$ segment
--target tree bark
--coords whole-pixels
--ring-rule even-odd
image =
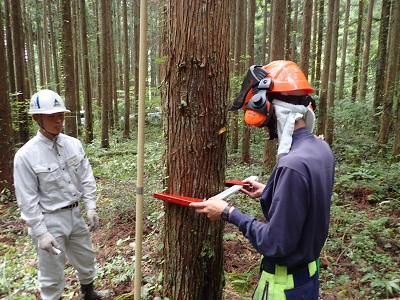
[[[201,198],[206,198],[218,193],[223,189],[225,177],[226,149],[226,132],[222,129],[227,126],[226,111],[229,80],[229,21],[228,16],[229,0],[219,0],[187,1],[173,0],[166,2],[167,12],[165,19],[164,40],[162,53],[167,59],[163,66],[165,77],[162,87],[162,100],[164,104],[164,131],[166,150],[164,158],[166,174],[165,185],[168,193]],[[205,215],[199,215],[189,208],[170,203],[165,203],[164,244],[164,296],[174,299],[221,299],[223,282],[223,255],[222,238],[223,222],[210,222]]]
[[[346,59],[347,42],[348,32],[348,28],[350,9],[351,0],[346,0],[346,4],[344,21],[343,30],[343,36],[341,50],[341,60],[340,69],[338,93],[339,93],[339,99],[343,99],[344,97],[345,85],[345,81]]]
[[[24,144],[29,140],[29,134],[27,108],[26,104],[27,104],[26,100],[29,96],[27,91],[28,85],[25,74],[25,58],[24,35],[22,20],[21,7],[20,0],[10,0],[11,14],[12,42],[14,57],[14,62],[16,90],[11,92],[15,93],[18,104],[18,138],[17,142]]]
[[[352,91],[351,97],[355,102],[357,95],[357,90],[359,74],[360,55],[362,28],[363,19],[364,7],[364,0],[359,0],[359,9],[358,16],[357,29],[357,33],[355,51],[354,57],[355,59],[353,72]]]
[[[303,15],[302,33],[301,38],[301,49],[300,62],[299,67],[303,72],[306,78],[308,77],[309,66],[310,54],[311,34],[312,16],[313,0],[304,0]]]
[[[88,45],[87,38],[88,37],[86,15],[86,5],[84,0],[79,0],[79,6],[81,30],[81,42],[83,62],[82,67],[83,92],[85,116],[85,122],[84,126],[85,130],[85,143],[89,143],[93,141],[94,137],[93,128],[92,98],[91,78],[90,74],[89,55]]]
[[[14,143],[12,127],[12,122],[10,101],[8,89],[7,72],[7,64],[5,47],[5,43],[0,43],[0,70],[2,70],[0,73],[0,150],[0,197],[8,191],[12,191],[13,187],[13,167],[14,147]],[[0,17],[0,36],[4,37],[3,26],[3,19]],[[1,5],[0,6],[0,16],[2,16]]]
[[[102,47],[101,54],[101,102],[101,141],[100,148],[109,148],[109,119],[111,111],[112,87],[111,81],[112,77],[111,70],[111,63],[110,59],[111,55],[111,29],[109,26],[109,20],[111,17],[111,13],[110,2],[107,0],[101,0],[101,43]]]
[[[71,4],[69,0],[61,0],[61,11],[62,43],[61,52],[64,74],[65,106],[72,112],[67,115],[65,122],[65,133],[70,136],[77,137],[76,109],[75,77],[73,44],[72,27]]]
[[[364,33],[364,44],[363,49],[362,64],[360,76],[359,90],[358,93],[359,97],[358,101],[365,101],[367,86],[368,73],[368,69],[370,62],[369,58],[371,37],[371,33],[373,17],[374,0],[369,0],[367,16]]]
[[[390,15],[390,0],[382,0],[381,17],[379,35],[378,52],[378,56],[376,62],[375,89],[374,96],[373,111],[377,113],[379,106],[383,103],[384,90],[386,74],[387,54],[387,50]],[[378,114],[374,113],[374,124],[379,124],[379,118]]]
[[[327,25],[325,39],[324,59],[322,75],[321,80],[321,87],[319,100],[318,105],[318,118],[317,135],[326,135],[327,123],[326,125],[328,114],[327,116],[328,104],[327,99],[328,95],[329,81],[330,59],[329,58],[331,54],[332,37],[333,27],[333,20],[335,1],[337,0],[329,0],[328,5],[328,16]]]
[[[339,22],[339,12],[340,0],[334,0],[333,21],[332,27],[331,42],[331,49],[329,69],[329,80],[327,100],[327,113],[326,136],[326,142],[331,145],[333,144],[334,136],[334,114],[335,94],[336,90],[337,58],[338,36]]]

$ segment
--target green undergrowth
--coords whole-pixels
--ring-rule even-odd
[[[377,152],[371,149],[375,144],[374,139],[366,135],[356,137],[346,136],[346,129],[337,128],[338,142],[333,148],[337,161],[334,193],[332,201],[331,224],[327,241],[321,255],[321,295],[333,294],[342,299],[380,299],[400,296],[399,280],[400,234],[400,164],[392,162],[392,157],[378,157]],[[113,230],[117,230],[118,226],[133,224],[136,219],[137,145],[135,136],[128,140],[117,138],[121,133],[115,132],[109,150],[99,150],[99,140],[85,146],[86,153],[90,159],[98,185],[98,210],[102,224],[102,230],[110,233],[103,235],[103,240],[97,240],[94,245],[99,253],[107,251],[106,241],[113,239]],[[28,237],[24,226],[4,226],[4,220],[0,244],[1,261],[0,270],[0,297],[6,299],[35,299],[33,293],[38,289],[35,252]],[[162,201],[153,198],[153,193],[163,189],[162,135],[159,124],[147,124],[145,140],[145,161],[143,197],[144,201],[144,221],[152,229],[143,236],[146,247],[150,244],[158,251],[163,247],[160,235],[164,212]],[[116,286],[123,284],[130,287],[134,277],[134,231],[126,234],[124,238],[117,238],[114,243],[116,249],[112,256],[105,258],[106,263],[100,267],[95,284],[100,284],[106,280]],[[269,178],[262,165],[264,137],[252,130],[252,160],[248,163],[241,163],[240,151],[229,150],[225,178],[230,179],[241,179],[253,175],[258,176],[260,181],[264,182]],[[156,270],[160,270],[161,258],[144,257],[143,264],[156,266],[144,274],[143,299],[152,299],[156,291],[162,288],[162,277]],[[249,283],[251,279],[258,278],[258,264],[241,273],[226,273],[227,286],[231,287],[236,294],[248,294],[254,286]],[[244,212],[262,218],[258,200],[238,194],[230,200]],[[14,201],[6,207],[2,205],[3,219],[13,224],[19,222],[19,214]],[[67,285],[64,295],[67,299],[77,296],[77,281],[70,281]],[[225,240],[241,238],[236,235],[227,234]]]

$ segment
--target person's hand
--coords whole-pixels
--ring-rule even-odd
[[[265,185],[257,181],[252,179],[247,178],[243,180],[243,182],[249,184],[249,187],[242,188],[240,191],[246,194],[251,198],[256,198],[261,197],[262,194],[265,187]]]
[[[54,255],[58,255],[60,253],[55,250],[60,248],[60,246],[52,234],[48,232],[44,232],[46,233],[40,234],[41,235],[37,236],[38,240],[38,244],[39,248],[48,252]]]
[[[211,221],[220,220],[221,218],[221,213],[222,213],[224,209],[228,204],[227,202],[216,197],[212,197],[207,200],[202,202],[193,202],[189,204],[189,206],[195,208],[197,213],[202,213],[207,214],[207,216]]]
[[[90,224],[89,229],[91,231],[95,231],[99,226],[99,218],[95,209],[89,209],[87,212],[87,217],[89,221]]]

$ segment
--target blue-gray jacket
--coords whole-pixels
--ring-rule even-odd
[[[235,224],[239,229],[250,241],[258,252],[262,254],[267,261],[283,266],[294,267],[308,263],[317,259],[328,235],[331,199],[334,181],[334,171],[335,165],[334,156],[328,144],[307,131],[305,126],[294,131],[291,150],[287,156],[281,157],[270,176],[260,200],[263,213],[268,222],[266,223],[258,221],[253,217],[242,213],[235,208],[229,217],[229,222]]]

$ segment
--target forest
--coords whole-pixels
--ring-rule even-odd
[[[260,255],[234,225],[197,216],[193,209],[156,199],[153,193],[166,191],[170,193],[203,199],[223,190],[225,179],[241,180],[255,174],[260,182],[266,182],[276,162],[276,142],[269,141],[265,130],[248,126],[243,122],[243,111],[228,111],[250,66],[263,66],[274,60],[290,60],[296,62],[314,89],[312,96],[317,104],[314,134],[328,142],[335,156],[336,165],[329,234],[320,256],[320,299],[399,299],[400,293],[400,113],[400,2],[396,0],[190,0],[5,0],[0,2],[0,99],[0,264],[0,299],[40,299],[37,271],[37,255],[18,207],[13,187],[13,161],[16,151],[37,133],[38,126],[27,113],[31,96],[40,89],[52,89],[61,96],[70,112],[65,116],[64,133],[77,138],[82,142],[93,169],[97,185],[97,208],[101,227],[91,235],[99,270],[94,284],[108,291],[107,299],[250,299],[260,276]],[[229,203],[260,220],[264,218],[258,202],[238,193],[229,197]],[[68,265],[63,299],[81,299],[78,282],[72,267]]]

